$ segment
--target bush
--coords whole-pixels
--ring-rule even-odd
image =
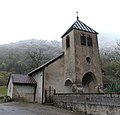
[[[0,86],[0,96],[4,96],[8,93],[7,92],[6,86]]]
[[[120,79],[117,79],[113,81],[105,91],[106,92],[120,92]]]

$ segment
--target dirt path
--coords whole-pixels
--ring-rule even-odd
[[[35,103],[30,103],[16,102],[12,102],[10,103],[6,103],[0,104],[0,115],[79,115],[81,114],[74,113],[74,112],[59,108],[58,108],[51,106],[43,105]]]

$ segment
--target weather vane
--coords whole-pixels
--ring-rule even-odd
[[[77,15],[77,21],[79,19],[78,15],[78,11],[76,11]]]

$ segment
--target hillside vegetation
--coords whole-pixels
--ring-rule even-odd
[[[30,40],[22,41],[16,43],[12,43],[4,45],[0,45],[0,71],[6,71],[10,73],[20,73],[25,74],[29,72],[33,69],[34,69],[39,66],[56,56],[60,54],[61,52],[61,43],[57,41],[49,41],[51,42],[44,40],[39,40],[34,39]]]
[[[7,92],[6,86],[0,86],[0,97],[3,96],[4,96],[8,93]]]
[[[100,53],[101,57],[100,55],[101,59],[101,64],[102,68],[104,71],[103,79],[104,81],[104,85],[105,83],[107,87],[106,91],[109,92],[120,92],[120,42],[117,42],[117,46],[113,48],[105,49],[101,49]]]
[[[7,85],[9,74],[7,71],[0,71],[0,86],[2,86]],[[1,93],[1,92],[0,91],[0,93]]]

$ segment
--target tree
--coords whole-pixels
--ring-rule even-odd
[[[1,71],[0,74],[0,86],[7,85],[7,83],[9,75],[6,71]]]
[[[46,62],[47,59],[45,58],[47,57],[45,53],[44,55],[44,49],[40,48],[35,48],[33,49],[32,49],[28,51],[26,51],[26,55],[27,55],[26,59],[30,61],[30,63],[34,66],[31,68],[36,68],[42,64]]]
[[[104,91],[107,92],[120,92],[120,79],[116,79],[112,81],[111,84],[109,84],[108,88]]]
[[[26,40],[15,43],[5,44],[7,45],[0,45],[0,71],[5,71],[15,73],[25,74],[29,72],[33,69],[34,69],[44,63],[55,57],[61,53],[61,42],[55,41],[50,41],[50,42],[46,40],[39,40],[34,39],[30,40]]]
[[[113,49],[103,49],[100,51],[101,57],[101,62],[102,68],[105,72],[105,76],[104,74],[103,78],[105,84],[107,83],[108,85],[106,86],[108,86],[106,91],[113,92],[119,92],[120,90],[120,84],[119,86],[120,82],[120,42],[117,42],[117,46]]]

